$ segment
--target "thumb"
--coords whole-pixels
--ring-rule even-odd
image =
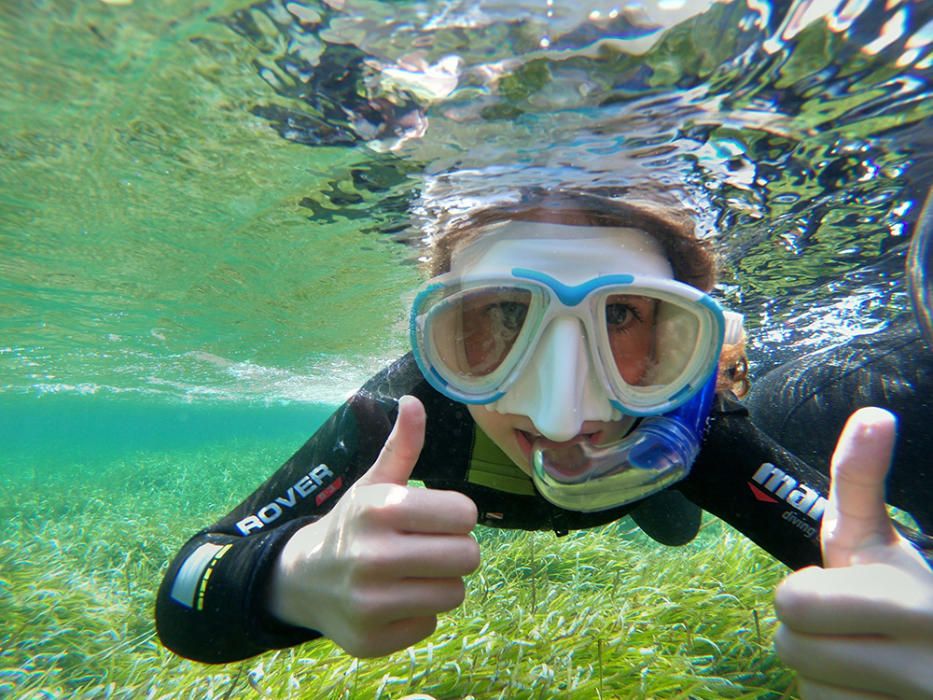
[[[394,427],[375,462],[357,483],[367,484],[390,483],[405,486],[417,461],[424,443],[426,418],[425,410],[422,404],[417,398],[407,395],[400,398],[398,404],[398,413]]]
[[[892,459],[897,420],[891,413],[879,408],[862,408],[851,415],[842,431],[832,458],[829,501],[822,521],[821,538],[824,566],[829,567],[841,567],[856,564],[872,549],[895,543],[899,539],[888,515],[885,504],[885,479]]]

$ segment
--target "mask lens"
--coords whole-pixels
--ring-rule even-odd
[[[606,296],[603,311],[606,346],[610,354],[615,373],[610,379],[618,395],[632,402],[634,408],[647,409],[653,404],[664,404],[686,387],[695,386],[704,379],[716,350],[715,335],[711,326],[713,319],[707,317],[703,308],[688,301],[681,303],[664,295],[612,293]]]
[[[604,321],[612,357],[617,371],[623,382],[631,386],[642,386],[650,383],[656,368],[657,313],[659,302],[648,296],[628,294],[614,294],[607,297],[604,309]]]
[[[418,363],[427,378],[442,392],[455,399],[477,404],[497,400],[517,381],[515,372],[544,331],[544,324],[556,323],[563,316],[574,316],[582,322],[591,346],[590,361],[599,367],[594,380],[602,379],[611,405],[632,415],[658,415],[674,409],[692,396],[714,372],[724,330],[722,313],[716,303],[700,291],[671,280],[652,280],[644,284],[613,280],[597,286],[593,281],[571,288],[544,276],[513,283],[500,279],[433,283],[416,298],[412,311],[412,337]]]
[[[490,378],[508,371],[506,360],[511,355],[526,328],[533,295],[528,289],[505,286],[491,286],[456,291],[435,304],[428,313],[426,329],[429,343],[433,346],[434,360],[440,364],[449,380],[455,379],[457,384],[474,385],[479,381],[485,385]]]

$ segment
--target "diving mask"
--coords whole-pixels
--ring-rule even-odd
[[[553,325],[571,319],[573,331],[586,346],[586,358],[609,404],[619,412],[638,416],[663,414],[690,399],[717,365],[725,322],[719,305],[702,291],[673,279],[671,267],[655,239],[636,229],[584,227],[528,222],[510,222],[502,231],[493,231],[468,246],[469,260],[455,259],[450,272],[428,281],[415,298],[409,323],[414,356],[426,379],[440,392],[462,403],[489,404],[501,400],[518,381]]]

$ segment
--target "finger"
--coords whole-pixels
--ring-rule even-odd
[[[458,492],[421,488],[408,488],[400,498],[394,499],[373,516],[384,519],[379,525],[392,528],[400,532],[436,534],[466,534],[472,531],[477,524],[478,512],[475,503],[467,496]]]
[[[885,507],[885,479],[892,457],[895,433],[895,417],[888,412],[877,408],[864,408],[854,413],[847,422],[841,434],[832,458],[830,496],[821,526],[821,538],[824,565],[831,567],[849,566],[860,551],[895,542],[898,536],[891,523]]]
[[[465,586],[461,578],[447,579],[408,579],[392,582],[374,582],[368,587],[354,611],[355,622],[362,628],[374,628],[407,619],[431,616],[452,610],[461,605],[465,597]]]
[[[361,658],[373,658],[382,657],[394,652],[404,649],[422,640],[434,633],[438,621],[434,615],[395,621],[380,629],[368,632],[365,637],[352,644],[340,645],[351,655]]]
[[[928,577],[917,577],[911,570],[887,564],[866,564],[861,566],[835,569],[807,568],[791,574],[778,586],[775,596],[775,607],[778,618],[794,632],[817,635],[885,635],[894,638],[933,638],[933,594]]]
[[[775,636],[775,648],[781,659],[809,680],[844,689],[856,689],[862,692],[888,693],[899,698],[930,698],[929,689],[933,687],[933,670],[929,658],[929,650],[924,640],[896,641],[882,637],[832,637],[800,634],[781,624]]]
[[[371,467],[357,483],[369,484],[386,483],[406,485],[419,456],[424,443],[426,418],[424,407],[417,398],[410,396],[402,396],[398,403],[398,413],[395,424],[379,456]]]
[[[463,577],[475,571],[480,561],[479,546],[473,538],[467,535],[407,535],[393,540],[392,545],[376,549],[370,547],[368,551],[361,553],[357,561],[357,576],[364,581],[375,579],[438,578]]]
[[[856,691],[849,689],[832,686],[798,676],[798,685],[800,696],[804,700],[888,700],[895,697],[887,694],[862,691]]]

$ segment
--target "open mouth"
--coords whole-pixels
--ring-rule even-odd
[[[587,441],[594,445],[598,444],[602,435],[602,431],[587,433],[582,433],[569,440],[560,442],[547,439],[538,433],[523,430],[515,429],[516,438],[523,453],[531,463],[533,449],[536,443],[540,447],[558,450],[570,447],[582,441]]]

